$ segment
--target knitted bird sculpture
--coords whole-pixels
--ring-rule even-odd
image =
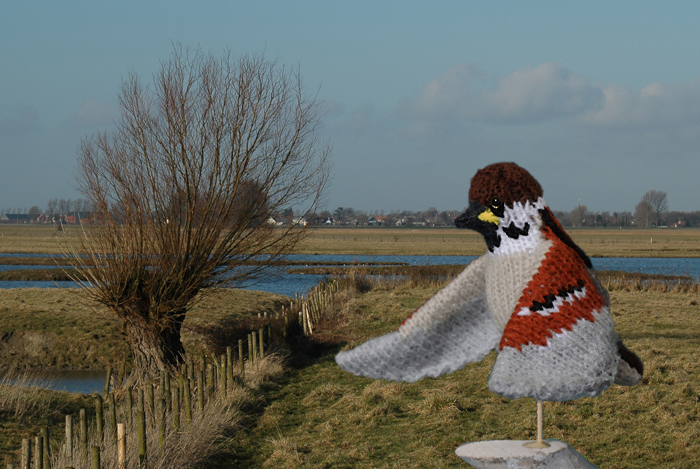
[[[335,359],[340,367],[352,373],[373,378],[412,382],[425,377],[436,377],[460,369],[468,363],[482,360],[492,349],[499,352],[487,384],[491,391],[508,398],[532,397],[540,401],[562,401],[598,395],[614,383],[630,386],[641,381],[643,369],[641,360],[625,347],[617,336],[611,316],[608,294],[599,281],[589,259],[564,231],[546,204],[540,185],[527,171],[513,163],[497,163],[478,171],[471,181],[469,209],[455,220],[457,228],[469,228],[483,235],[489,252],[468,265],[464,271],[402,322],[397,331],[371,340],[351,350],[340,352]]]

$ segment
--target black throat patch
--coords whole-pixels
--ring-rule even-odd
[[[503,232],[510,238],[517,240],[520,236],[528,236],[530,228],[530,224],[526,222],[522,228],[518,228],[512,221],[508,227],[503,228]]]

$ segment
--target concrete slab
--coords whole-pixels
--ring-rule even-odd
[[[467,443],[458,447],[455,453],[462,459],[477,469],[594,469],[598,467],[589,462],[567,443],[557,440],[544,440],[552,446],[547,448],[537,449],[527,448],[522,445],[528,441],[518,440],[492,440]]]

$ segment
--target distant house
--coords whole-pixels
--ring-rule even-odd
[[[294,225],[305,226],[307,225],[307,221],[302,217],[295,217],[294,219],[293,217],[292,224]]]
[[[367,225],[370,226],[376,226],[380,223],[378,221],[375,217],[371,216],[367,221]]]
[[[5,214],[0,217],[0,222],[4,223],[21,224],[25,224],[30,222],[29,214]]]
[[[687,226],[687,224],[685,220],[679,219],[679,220],[671,225],[672,228],[683,228]]]

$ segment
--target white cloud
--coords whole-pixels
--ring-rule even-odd
[[[630,128],[666,127],[671,126],[676,127],[690,125],[697,126],[700,119],[700,81],[696,80],[692,82],[668,85],[657,83],[650,84],[638,91],[628,86],[610,85],[603,87],[605,97],[604,106],[600,109],[586,113],[582,118],[581,122],[588,125],[617,128],[623,127]]]
[[[599,108],[602,104],[603,94],[599,88],[593,86],[588,78],[574,74],[555,63],[543,63],[535,68],[521,69],[500,80],[494,92],[486,92],[485,96],[493,110],[493,118],[500,120],[522,122],[540,121],[558,117],[576,115],[586,110]]]
[[[415,103],[403,102],[399,110],[412,117],[432,120],[453,119],[461,119],[508,123],[532,123],[564,116],[577,115],[587,110],[601,108],[604,95],[601,90],[591,84],[590,79],[572,73],[556,63],[543,63],[534,68],[520,69],[505,77],[499,79],[491,89],[476,87],[481,82],[485,82],[483,73],[475,66],[467,64],[459,64],[452,67],[443,75],[436,78],[426,85],[420,97]]]
[[[488,81],[483,73],[474,65],[460,64],[454,66],[427,84],[416,100],[404,99],[397,106],[398,113],[412,121],[404,128],[404,135],[417,136],[434,134],[436,127],[444,126],[448,122],[478,122],[486,124],[531,124],[549,121],[565,123],[570,128],[626,129],[631,130],[697,128],[700,132],[700,79],[689,82],[674,84],[652,83],[640,89],[613,84],[593,84],[589,78],[572,72],[556,63],[543,63],[537,66],[519,69],[504,77]]]
[[[110,103],[94,99],[87,99],[80,107],[71,121],[71,124],[80,127],[93,127],[105,125],[109,125],[119,118],[119,111],[117,107]]]
[[[36,126],[38,122],[38,112],[30,105],[26,106],[20,106],[15,109],[15,117],[0,118],[0,135],[14,136],[28,133],[36,129]]]

